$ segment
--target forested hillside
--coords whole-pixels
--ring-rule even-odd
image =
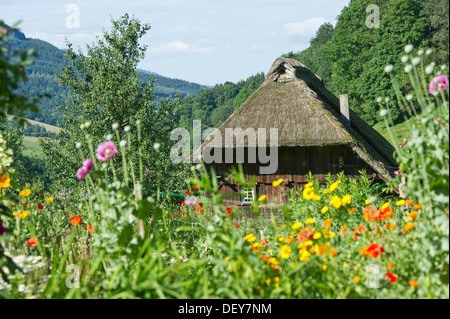
[[[26,117],[30,119],[57,126],[63,113],[58,109],[53,106],[67,104],[68,92],[67,88],[58,85],[58,79],[54,72],[59,72],[64,63],[64,50],[59,49],[47,42],[37,39],[27,38],[22,32],[12,30],[8,27],[12,36],[7,38],[7,44],[11,46],[14,50],[18,50],[22,49],[26,50],[33,49],[37,52],[38,58],[33,58],[34,63],[26,68],[28,79],[21,87],[22,93],[27,96],[32,97],[42,94],[46,94],[49,96],[42,99],[39,104],[39,113],[26,112]],[[150,81],[151,77],[155,77],[154,90],[157,100],[168,95],[174,96],[177,92],[183,98],[190,94],[195,94],[206,86],[182,80],[169,78],[150,72],[142,70],[138,70],[141,76],[141,82],[146,82]]]
[[[211,127],[218,127],[238,108],[243,104],[263,82],[265,78],[264,73],[259,73],[235,84],[231,82],[227,82],[223,84],[219,84],[212,88],[199,91],[197,95],[187,98],[182,101],[180,111],[180,127],[192,128],[192,120],[202,120],[202,128]]]
[[[420,1],[416,0],[352,0],[348,6],[344,8],[338,17],[336,27],[329,23],[322,25],[310,43],[310,47],[298,53],[291,52],[284,55],[298,60],[324,79],[325,85],[335,94],[349,94],[350,100],[350,107],[372,125],[379,121],[379,106],[375,99],[383,92],[383,96],[391,97],[391,108],[397,116],[401,111],[394,102],[394,92],[390,84],[389,77],[383,70],[386,65],[393,64],[404,56],[404,46],[411,43],[415,47],[434,47],[432,57],[437,64],[448,63],[449,51],[449,4],[447,0]],[[380,23],[379,28],[369,28],[366,24],[366,19],[371,14],[365,11],[370,4],[376,4],[380,10]],[[407,76],[403,75],[400,80],[405,91],[410,89],[407,83]]]

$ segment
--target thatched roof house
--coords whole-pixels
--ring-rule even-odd
[[[321,79],[298,61],[280,57],[273,63],[265,81],[253,95],[217,129],[224,137],[227,129],[268,128],[278,128],[278,138],[279,164],[275,174],[263,175],[258,172],[259,162],[255,163],[244,161],[245,172],[249,175],[257,175],[257,185],[254,191],[255,196],[262,191],[266,194],[272,181],[282,177],[285,181],[285,187],[298,187],[306,182],[306,174],[310,171],[318,180],[323,181],[326,173],[336,173],[343,171],[350,176],[357,176],[360,169],[365,169],[374,180],[388,181],[392,178],[396,163],[393,157],[394,148],[376,131],[348,108],[348,97],[342,95],[341,101],[326,89]],[[207,138],[198,151],[207,151],[214,147],[225,149],[236,147],[236,140],[219,140],[212,135]],[[214,162],[214,166],[221,177],[234,163],[223,164]],[[222,177],[224,191],[239,191],[239,186],[231,183]],[[259,141],[245,138],[245,148],[254,148]],[[281,195],[273,194],[272,200],[283,199]]]

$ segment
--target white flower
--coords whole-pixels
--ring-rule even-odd
[[[382,101],[382,97],[379,97],[376,99],[377,103],[381,103]]]
[[[197,164],[196,167],[197,170],[199,170],[203,167],[202,166],[201,164]]]
[[[388,113],[388,111],[384,109],[383,108],[380,112],[380,116],[383,117],[385,117]]]
[[[81,130],[84,130],[85,128],[85,124],[81,124],[80,127]]]
[[[443,64],[445,65],[441,65],[441,70],[443,71],[447,69],[447,65]]]
[[[387,104],[390,100],[390,98],[388,97],[387,98],[386,96],[385,101]]]
[[[106,137],[107,140],[110,141],[113,139],[113,135],[112,134],[108,134]]]
[[[421,62],[421,58],[420,57],[416,57],[412,59],[412,63],[413,65],[417,65]]]
[[[412,52],[412,51],[414,48],[414,46],[410,44],[408,45],[406,45],[405,48],[405,52],[408,53]]]
[[[412,65],[407,65],[404,70],[405,70],[406,73],[410,73],[412,71],[413,67]]]
[[[425,72],[428,74],[432,74],[434,71],[435,64],[434,62],[432,63],[425,68]]]
[[[406,99],[409,101],[413,99],[415,97],[411,94],[410,94],[406,96]]]
[[[121,148],[125,147],[127,145],[127,141],[123,140],[122,141],[121,140],[119,144]]]
[[[118,129],[119,125],[118,123],[114,123],[113,125],[112,123],[112,129],[114,129],[114,130]]]
[[[424,54],[424,50],[422,49],[421,49],[416,53],[420,56]]]
[[[75,146],[77,149],[81,148],[82,144],[82,143],[79,142],[75,144]]]
[[[387,65],[384,70],[387,74],[388,73],[392,72],[392,71],[394,67],[393,65]]]
[[[92,122],[90,121],[88,121],[84,123],[85,127],[87,128],[91,126]]]
[[[161,146],[161,144],[159,143],[155,143],[153,147],[154,147],[155,150],[158,150]]]
[[[402,57],[401,60],[404,64],[405,63],[408,62],[409,58],[409,56],[406,56],[406,55]]]
[[[427,49],[426,52],[427,55],[429,55],[433,53],[433,50],[431,49]]]
[[[128,126],[125,126],[124,130],[125,132],[129,132],[131,130],[131,126],[127,125]]]

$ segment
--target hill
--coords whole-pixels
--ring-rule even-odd
[[[28,119],[52,125],[58,125],[59,121],[62,117],[62,112],[53,105],[62,105],[68,102],[68,90],[64,87],[58,86],[58,79],[55,73],[59,72],[64,63],[64,50],[59,49],[48,42],[38,39],[28,38],[20,31],[9,28],[10,32],[7,42],[12,48],[17,50],[22,49],[29,50],[33,48],[39,57],[33,59],[35,63],[27,68],[28,81],[22,84],[21,89],[26,96],[34,97],[40,94],[47,94],[48,96],[43,98],[39,104],[40,112],[36,114],[29,112],[25,115]],[[178,93],[182,99],[189,95],[194,95],[207,86],[178,79],[172,79],[158,74],[143,70],[137,70],[141,75],[141,82],[148,82],[151,77],[155,78],[154,87],[154,92],[157,99],[167,96],[173,96]]]

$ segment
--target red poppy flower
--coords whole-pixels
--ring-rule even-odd
[[[387,281],[391,283],[393,283],[397,281],[398,280],[398,276],[393,275],[393,274],[389,272],[385,274],[388,278]]]
[[[95,230],[93,226],[91,225],[87,226],[89,225],[86,225],[85,228],[89,230],[90,233],[93,233]]]
[[[26,246],[31,247],[36,247],[38,244],[37,238],[32,237],[27,241]]]
[[[45,207],[43,205],[39,204],[38,207],[39,210],[41,210]]]
[[[229,214],[228,217],[232,217],[232,214]]]
[[[202,203],[198,203],[198,204],[201,208],[203,205]]]
[[[74,216],[72,216],[70,220],[71,224],[74,226],[80,225],[82,222],[82,218],[76,215]]]
[[[199,185],[195,185],[194,188],[195,191],[197,191],[199,187],[197,186]]]
[[[24,209],[25,208],[27,207],[29,203],[27,202],[26,201],[23,205]]]
[[[184,194],[189,195],[192,193],[189,191],[190,190],[186,191],[186,193]]]
[[[239,225],[237,224],[234,225],[235,228],[239,228]]]
[[[227,208],[227,212],[230,213],[232,212],[232,209],[231,208]]]
[[[198,211],[201,213],[205,212],[204,211],[204,209],[202,208]]]
[[[182,203],[182,206],[185,206],[185,201],[182,201],[181,205]]]
[[[172,215],[172,219],[176,218],[175,217],[175,215]]]

